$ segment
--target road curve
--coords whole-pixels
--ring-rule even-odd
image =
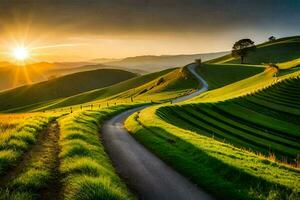
[[[144,109],[149,106],[143,106],[137,108],[131,109],[120,114],[105,122],[101,131],[103,139],[104,145],[112,161],[114,166],[119,174],[125,181],[131,190],[133,190],[137,195],[139,199],[148,200],[209,200],[213,199],[210,195],[200,189],[170,167],[134,139],[127,131],[124,127],[124,122],[128,116],[137,111]],[[197,78],[203,87],[197,92],[197,95],[207,90],[207,84],[195,71],[196,65],[191,64],[187,67]],[[197,96],[193,94],[181,98],[177,102],[189,99],[195,96]]]
[[[178,98],[172,101],[174,103],[178,103],[184,101],[185,101],[199,95],[200,94],[208,90],[208,84],[196,71],[196,67],[198,66],[194,63],[187,65],[188,70],[196,77],[199,82],[199,84],[201,88],[195,92],[185,96],[181,97]]]

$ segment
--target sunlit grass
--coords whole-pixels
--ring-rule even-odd
[[[279,73],[274,69],[269,68],[264,71],[258,74],[242,80],[233,83],[220,88],[209,91],[190,100],[191,101],[183,102],[186,103],[213,102],[224,101],[231,99],[245,96],[250,95],[272,86],[280,82],[293,78],[300,77],[300,69],[294,69],[279,71]]]
[[[77,111],[67,116],[60,120],[61,131],[60,140],[61,151],[59,157],[61,162],[60,171],[64,178],[63,197],[65,199],[73,200],[104,199],[135,199],[128,191],[117,175],[101,143],[101,140],[99,136],[99,127],[105,119],[126,109],[132,107],[132,105],[114,107],[81,111]]]
[[[186,130],[170,124],[164,121],[155,114],[157,108],[153,107],[144,110],[139,114],[136,113],[126,120],[126,127],[133,135],[137,139],[148,148],[153,151],[173,167],[199,185],[222,199],[297,199],[299,196],[300,171],[287,165],[276,162],[271,158],[238,148],[230,144],[218,141],[211,137],[204,136],[194,132]],[[172,117],[166,113],[167,116]]]
[[[15,115],[15,119],[13,115],[0,115],[1,121],[1,125],[2,129],[0,131],[0,174],[4,174],[9,168],[16,164],[22,154],[28,150],[30,146],[36,142],[36,138],[38,134],[42,131],[53,118],[52,114],[45,114],[40,113],[36,114],[29,114]]]
[[[133,103],[147,103],[157,101],[162,101],[172,99],[192,93],[198,87],[198,83],[188,71],[186,68],[178,68],[174,69],[170,69],[137,77],[125,81],[111,86],[77,94],[66,98],[58,98],[53,100],[29,104],[24,106],[7,109],[4,108],[5,112],[31,112],[35,111],[50,110],[58,112],[70,110],[68,111],[91,109],[97,109],[115,105]]]

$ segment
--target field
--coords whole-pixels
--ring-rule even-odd
[[[247,150],[246,148],[239,148],[223,140],[216,140],[214,131],[211,135],[207,135],[201,130],[200,132],[198,127],[203,124],[197,124],[198,133],[193,127],[199,118],[193,117],[189,112],[195,112],[195,109],[185,110],[179,115],[165,111],[174,108],[162,107],[158,109],[156,107],[147,109],[128,118],[125,125],[135,138],[162,159],[178,171],[186,176],[195,183],[208,191],[218,198],[223,199],[298,199],[300,194],[299,187],[300,180],[299,169],[294,167],[277,161],[275,156],[271,155],[267,156]],[[178,117],[185,117],[190,119],[184,121]],[[207,120],[207,115],[204,120]],[[172,121],[172,124],[167,122]]]
[[[51,121],[55,118],[55,115],[35,114],[24,114],[16,116],[12,115],[7,115],[1,116],[0,131],[0,142],[1,146],[0,157],[0,174],[3,175],[6,173],[8,168],[17,164],[20,158],[30,147],[32,145],[36,142],[38,133],[42,131],[47,125]]]
[[[121,70],[111,69],[99,69],[101,70],[96,70],[77,73],[56,78],[46,81],[30,85],[20,87],[0,93],[0,110],[5,110],[14,108],[19,107],[27,106],[31,104],[39,103],[52,100],[59,99],[95,89],[104,88],[129,79],[137,76],[136,74],[129,72]]]
[[[109,108],[96,111],[85,111],[66,116],[59,121],[61,133],[60,132],[59,143],[62,151],[59,154],[60,164],[59,171],[63,177],[63,188],[62,195],[64,199],[76,199],[80,200],[85,199],[134,199],[134,196],[129,193],[124,185],[116,174],[106,153],[101,143],[101,139],[99,136],[99,126],[104,120],[113,115],[126,109],[130,108],[130,106],[119,106],[117,107]]]
[[[300,122],[299,97],[297,93],[299,89],[300,83],[298,79],[293,79],[282,83],[277,84],[268,89],[259,92],[253,95],[219,103],[201,104],[189,104],[180,106],[164,107],[157,110],[157,114],[163,119],[172,124],[177,124],[179,127],[188,129],[220,140],[224,140],[235,145],[268,155],[269,154],[275,154],[281,160],[288,160],[292,161],[297,160],[300,152],[299,138]],[[169,116],[174,116],[171,120]]]
[[[263,66],[257,65],[243,65],[243,66],[236,64],[213,64],[203,63],[200,68],[199,66],[197,69],[198,74],[205,78],[209,86],[210,91],[211,90],[222,87],[227,85],[255,75],[263,71],[264,70]]]
[[[266,68],[262,71],[262,66],[234,64],[202,64],[198,69],[198,73],[205,77],[212,90],[204,93],[188,101],[174,105],[161,105],[146,109],[133,115],[125,121],[125,125],[129,132],[140,142],[171,166],[189,178],[196,184],[209,191],[220,199],[300,199],[299,182],[299,157],[300,153],[299,136],[300,124],[299,111],[299,89],[300,85],[299,76],[299,58],[288,62],[277,63],[280,69]],[[236,77],[236,81],[232,81],[232,76]],[[236,71],[240,76],[233,75]]]
[[[140,102],[160,101],[175,98],[193,92],[198,86],[197,81],[193,79],[193,78],[185,68],[181,69],[170,69],[133,78],[111,86],[100,89],[93,90],[64,98],[60,98],[48,101],[42,101],[35,103],[29,98],[29,103],[25,106],[15,107],[11,109],[6,109],[12,107],[3,105],[3,112],[20,112],[37,111],[53,109],[64,107],[77,106],[83,105],[83,106],[92,104],[97,105],[101,104],[102,105],[110,104],[119,103]],[[13,91],[9,91],[12,95],[18,97],[20,93]],[[6,98],[9,97],[4,93],[0,93],[0,97]],[[13,105],[13,103],[19,104],[13,100],[6,103]],[[26,91],[22,94],[29,96],[32,94],[27,94]],[[19,100],[19,98],[15,98],[15,100]]]
[[[28,114],[26,121],[23,119],[24,115],[5,115],[1,116],[1,134],[0,171],[3,176],[1,178],[1,184],[0,199],[26,199],[53,198],[55,193],[55,198],[72,199],[135,199],[135,197],[127,191],[126,187],[116,174],[106,153],[101,143],[101,139],[99,133],[100,126],[103,121],[113,115],[137,105],[129,104],[131,105],[122,105],[100,109],[77,111],[72,113],[62,112],[56,113],[52,112],[35,114]]]

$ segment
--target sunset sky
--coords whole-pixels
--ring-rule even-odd
[[[82,61],[97,58],[117,58],[140,55],[183,54],[190,54],[230,50],[234,41],[245,37],[253,39],[257,43],[264,41],[271,35],[282,37],[300,34],[300,0],[259,0],[255,1],[237,0],[126,0],[64,0],[41,0],[0,0],[0,60],[11,60],[11,50],[17,45],[23,45],[29,48],[33,60],[40,61]]]

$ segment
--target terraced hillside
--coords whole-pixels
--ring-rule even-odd
[[[169,123],[173,124],[178,126],[210,137],[214,137],[220,140],[224,140],[237,146],[246,148],[256,152],[260,152],[266,155],[275,154],[279,160],[287,160],[292,163],[300,156],[300,137],[299,133],[300,127],[300,89],[300,79],[289,79],[252,95],[218,103],[200,104],[194,104],[159,108],[156,113]],[[172,119],[168,116],[173,116]]]
[[[300,149],[300,115],[300,95],[299,64],[298,59],[284,63],[279,63],[280,70],[269,67],[262,72],[253,76],[205,93],[188,101],[175,105],[161,105],[146,109],[133,115],[125,121],[125,125],[134,137],[177,170],[191,179],[197,184],[205,188],[216,196],[222,199],[298,199],[300,195],[299,185],[300,181],[299,161]]]

